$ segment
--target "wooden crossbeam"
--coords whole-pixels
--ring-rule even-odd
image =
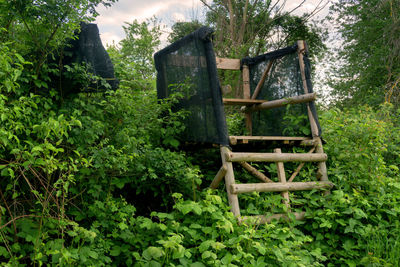
[[[247,193],[256,192],[275,192],[294,191],[298,191],[318,189],[331,188],[333,187],[333,183],[326,181],[320,181],[318,182],[302,182],[280,183],[265,183],[243,184],[232,184],[230,187],[230,192],[233,194]]]
[[[240,70],[240,59],[219,58],[217,56],[216,59],[217,69],[234,70]]]
[[[296,169],[294,173],[291,176],[288,181],[288,182],[292,182],[294,179],[299,173],[305,164],[303,161]],[[314,147],[309,151],[306,153],[312,153],[314,152],[316,148]]]
[[[240,165],[250,173],[257,178],[263,182],[267,183],[271,183],[274,182],[270,179],[268,177],[246,162],[239,162]]]
[[[270,60],[260,80],[257,85],[251,98],[252,99],[256,99],[260,92],[262,87],[264,84],[266,78],[269,72],[270,71],[275,60]]]
[[[302,154],[290,153],[244,153],[231,153],[226,153],[226,160],[232,162],[239,162],[243,161],[248,162],[321,162],[327,160],[327,155],[324,153]]]
[[[222,180],[225,176],[227,172],[227,168],[226,164],[224,164],[217,173],[212,182],[209,188],[216,189]]]
[[[262,110],[280,107],[291,104],[296,104],[310,102],[315,100],[316,98],[316,93],[309,93],[307,94],[301,95],[282,99],[269,101],[260,104],[254,105],[250,107],[246,107],[244,110],[245,112]]]
[[[307,140],[304,140],[300,142],[300,146],[316,146],[318,143],[319,142],[315,139],[311,139]]]
[[[259,104],[266,102],[266,100],[261,100],[243,99],[237,99],[227,98],[223,98],[223,103],[226,105],[235,105],[246,106],[250,105]]]

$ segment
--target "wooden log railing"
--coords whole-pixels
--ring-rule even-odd
[[[255,192],[277,192],[294,191],[298,191],[329,188],[333,188],[333,183],[326,181],[320,181],[318,182],[305,182],[275,183],[265,183],[243,184],[232,184],[230,189],[232,194],[248,193]]]
[[[327,155],[324,153],[303,154],[289,153],[248,153],[238,152],[234,153],[232,152],[226,154],[226,160],[229,162],[240,162],[244,161],[249,162],[322,162],[327,160]]]

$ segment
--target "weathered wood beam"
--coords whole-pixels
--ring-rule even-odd
[[[232,162],[239,162],[243,161],[248,162],[319,162],[327,160],[327,155],[324,153],[302,154],[296,153],[279,153],[281,154],[275,153],[243,153],[238,152],[234,153],[226,153],[226,160]]]
[[[240,70],[240,59],[219,58],[217,56],[216,59],[217,69],[232,70]]]
[[[302,162],[296,169],[294,173],[291,176],[288,181],[288,182],[292,182],[294,179],[299,173],[305,164],[305,162]],[[316,148],[314,147],[309,151],[308,152],[308,153],[312,153],[314,152]]]
[[[287,105],[292,104],[304,103],[314,101],[316,98],[316,93],[308,93],[310,94],[306,94],[287,98],[283,99],[268,101],[261,104],[254,105],[250,107],[247,107],[243,110],[246,112],[251,112],[255,111],[268,109],[280,107]]]
[[[275,192],[294,191],[298,191],[318,189],[331,188],[333,187],[333,183],[326,181],[320,181],[318,182],[302,182],[280,183],[266,183],[244,184],[232,184],[230,187],[230,192],[233,194],[247,193],[256,192]]]
[[[284,168],[284,163],[282,162],[276,162],[278,179],[280,183],[286,183],[286,176]],[[288,209],[290,209],[290,205],[289,203],[290,201],[289,196],[289,192],[288,191],[280,192],[283,199],[283,203],[285,204]],[[282,153],[280,148],[276,148],[275,150],[274,148],[274,152],[280,154]]]
[[[253,141],[303,141],[312,140],[308,137],[294,137],[274,136],[229,136],[229,138],[230,144],[235,145],[236,145],[238,141],[244,141],[242,140]]]
[[[264,103],[267,100],[261,100],[243,99],[237,99],[227,98],[223,98],[223,103],[226,105],[242,105],[240,106],[246,105],[251,105]]]
[[[243,89],[243,98],[246,99],[250,99],[250,74],[249,68],[247,65],[243,65],[242,67],[242,71]],[[249,134],[252,135],[252,118],[251,113],[247,112],[245,114],[245,120],[246,128]]]
[[[230,188],[233,185],[235,185],[235,181],[233,167],[232,162],[229,162],[226,160],[227,156],[225,156],[231,152],[231,151],[228,147],[224,146],[221,146],[220,150],[222,161],[222,165],[227,167],[227,172],[225,175],[225,181],[226,189],[228,197],[228,201],[231,208],[232,213],[237,217],[241,216],[240,215],[240,210],[239,205],[238,198],[237,194],[232,194]]]
[[[299,58],[300,71],[302,79],[304,91],[305,95],[309,93],[309,90],[305,73],[304,54],[306,51],[306,45],[304,40],[301,40],[297,42],[298,48],[298,60]],[[319,136],[319,132],[318,127],[316,123],[316,119],[314,117],[309,104],[307,104],[307,111],[310,123],[312,136],[315,137]]]
[[[328,181],[327,170],[325,162],[317,164],[319,165],[319,171],[321,174],[320,180],[323,181]],[[322,153],[324,152],[322,144],[322,141],[318,136],[317,140],[316,153]]]
[[[300,142],[300,146],[316,146],[318,142],[317,139],[310,139],[308,140],[304,140]]]
[[[256,99],[259,94],[267,76],[273,64],[274,60],[270,60],[260,80],[257,85],[251,98],[252,99]]]
[[[225,165],[223,165],[217,173],[212,182],[210,186],[210,188],[215,189],[217,188],[222,180],[225,176],[227,172],[227,166]]]
[[[245,162],[239,162],[240,165],[250,173],[257,178],[262,181],[266,183],[271,183],[274,182],[265,175],[249,164]]]

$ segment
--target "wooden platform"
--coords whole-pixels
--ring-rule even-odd
[[[222,166],[215,176],[210,187],[216,189],[225,177],[225,185],[231,210],[241,223],[266,223],[276,219],[290,220],[291,217],[300,220],[305,219],[305,212],[295,212],[291,210],[290,197],[290,192],[308,190],[322,190],[326,192],[335,185],[328,180],[326,163],[328,156],[324,152],[316,120],[309,104],[316,99],[316,93],[309,92],[306,78],[304,60],[305,45],[304,41],[298,41],[298,59],[304,94],[270,101],[257,99],[276,60],[270,60],[266,65],[261,78],[251,96],[250,87],[250,77],[249,66],[243,64],[237,59],[216,58],[217,68],[227,70],[242,70],[242,79],[243,99],[222,98],[224,105],[235,105],[242,106],[241,110],[244,114],[248,136],[229,136],[230,145],[235,149],[235,145],[241,144],[240,149],[246,148],[246,144],[250,142],[267,142],[269,149],[273,148],[273,152],[235,152],[229,146],[221,146],[220,151],[222,162]],[[300,104],[305,103],[311,130],[311,137],[291,136],[252,136],[252,113],[293,104]],[[287,213],[269,215],[241,216],[238,195],[253,192],[279,192],[282,197],[282,204],[286,207]],[[235,179],[234,165],[245,170],[260,181],[260,183],[237,183]],[[314,163],[315,177],[307,177],[307,181],[294,181],[299,175],[302,169],[308,161]],[[260,170],[259,165],[263,162],[272,162],[276,164],[276,172],[273,171],[276,182],[266,175],[272,175],[265,172],[266,168]],[[281,141],[287,149],[288,144],[308,149],[302,153],[283,153],[279,145]],[[288,180],[286,177],[285,162],[298,162],[297,168],[291,163],[292,172]],[[259,145],[257,143],[250,147],[252,151]]]

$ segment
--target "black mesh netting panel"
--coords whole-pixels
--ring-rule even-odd
[[[252,58],[246,58],[242,59],[242,64],[248,65],[250,70],[250,86],[252,95],[266,68],[272,62],[271,68],[257,99],[261,99],[271,101],[304,94],[304,90],[302,81],[297,52],[297,45],[286,48]],[[311,134],[307,112],[307,108],[306,104],[295,104],[289,106],[258,111],[252,114],[252,135],[259,136],[283,136],[300,135],[302,136]],[[306,76],[309,92],[312,93],[312,87],[310,73],[310,65],[307,56],[304,58],[306,70]],[[314,103],[310,103],[310,107],[316,119],[317,119]],[[321,131],[317,120],[318,129],[320,134]]]
[[[195,142],[214,143],[224,145],[228,145],[228,136],[220,88],[217,73],[215,57],[212,45],[210,38],[213,30],[207,27],[203,27],[198,30],[183,38],[160,51],[155,54],[155,64],[157,71],[157,90],[159,98],[165,98],[176,92],[183,93],[183,98],[174,106],[174,110],[185,110],[189,113],[185,121],[186,129],[181,137],[182,141]]]
[[[96,24],[89,24],[81,22],[81,30],[77,39],[73,39],[69,41],[68,45],[64,48],[62,56],[62,64],[71,66],[75,63],[82,64],[86,64],[90,73],[97,76],[104,78],[113,90],[117,89],[119,82],[115,77],[114,68],[109,55],[103,46],[100,37],[98,28]],[[68,76],[64,67],[61,80],[55,78],[54,80],[63,85],[62,88],[65,94],[81,92],[93,92],[104,91],[106,88],[96,80],[92,80],[89,84],[83,83],[80,78],[72,77]],[[53,62],[59,65],[59,57]]]

